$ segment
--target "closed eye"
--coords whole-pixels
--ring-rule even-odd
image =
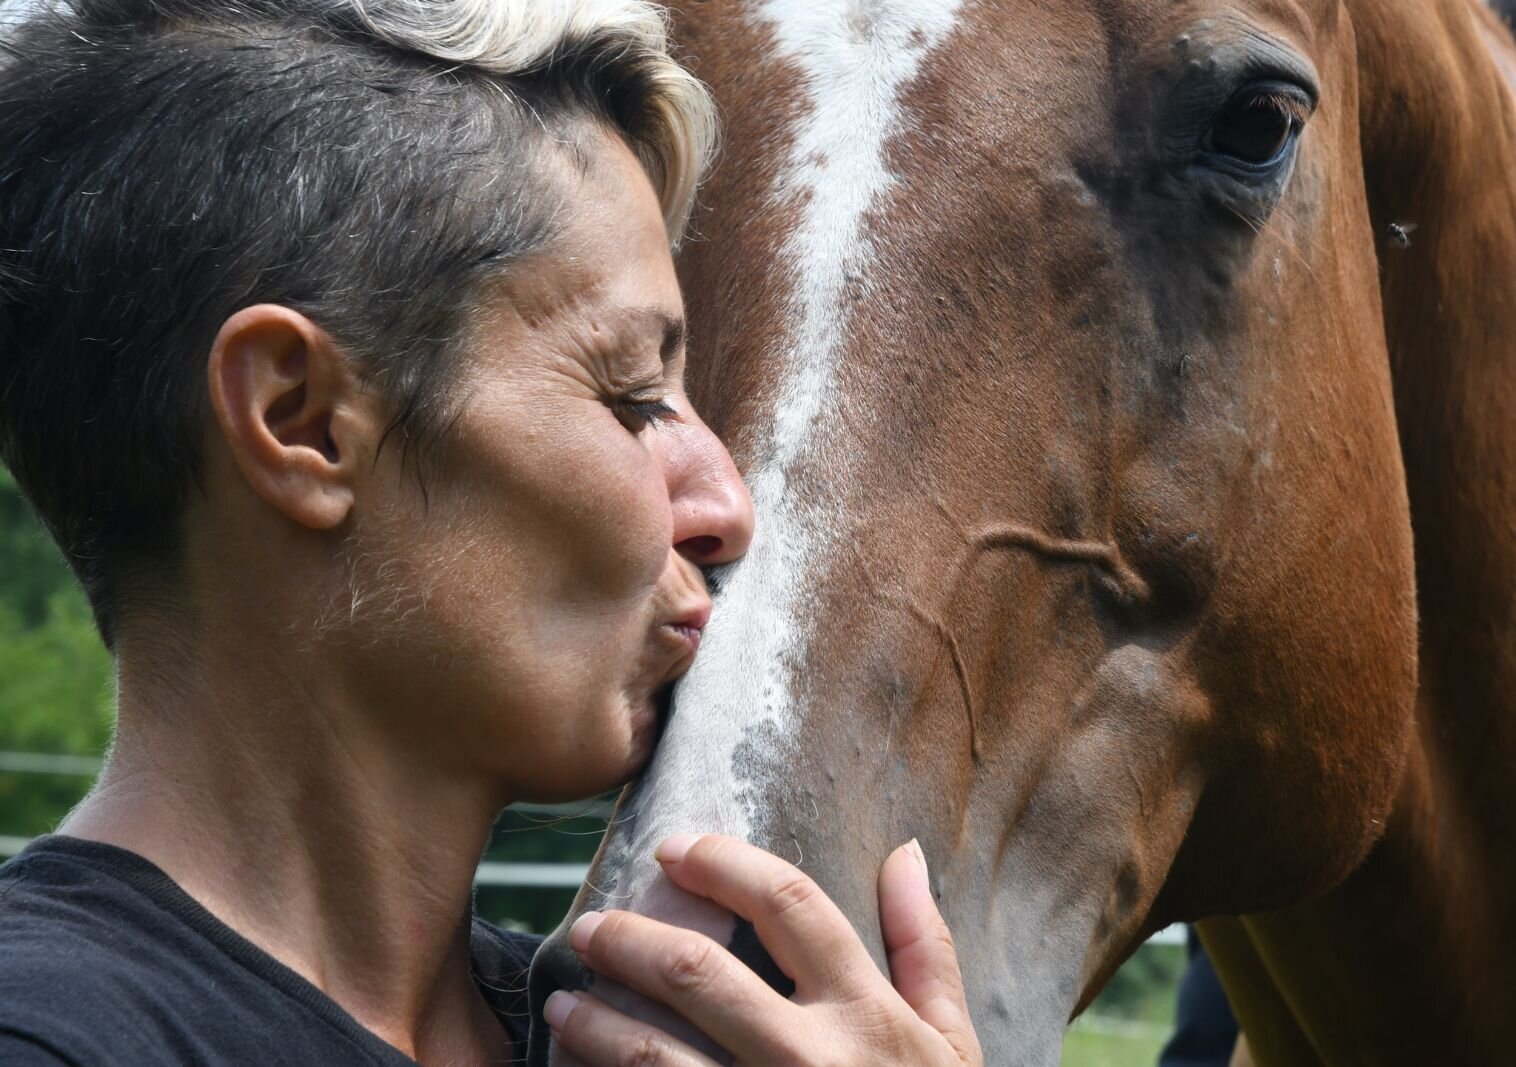
[[[672,419],[678,412],[663,399],[640,399],[629,397],[622,397],[614,400],[612,406],[618,417],[627,428],[635,433],[640,432],[647,427]]]

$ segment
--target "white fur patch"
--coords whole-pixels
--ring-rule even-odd
[[[797,69],[807,108],[796,120],[793,148],[772,196],[777,207],[800,207],[800,224],[784,248],[798,286],[789,299],[791,335],[778,339],[780,386],[766,435],[757,427],[754,468],[748,478],[757,514],[755,537],[745,559],[725,570],[716,610],[693,670],[678,686],[676,712],[640,792],[636,842],[621,841],[606,866],[625,875],[611,891],[613,905],[624,906],[629,896],[641,911],[656,867],[644,859],[655,843],[672,832],[715,830],[751,839],[754,829],[747,796],[772,795],[765,780],[783,772],[800,717],[792,696],[791,671],[811,637],[804,599],[845,523],[834,498],[807,504],[790,492],[791,473],[825,441],[837,407],[837,370],[849,332],[844,288],[853,276],[865,277],[872,257],[864,219],[889,193],[895,180],[886,166],[885,147],[901,122],[900,96],[929,52],[951,31],[959,0],[770,0],[756,7],[755,20],[774,37],[779,59]],[[825,477],[847,485],[846,448],[828,454]]]
[[[864,228],[867,213],[887,197],[895,180],[886,166],[885,147],[901,122],[900,96],[926,56],[951,30],[959,0],[770,0],[757,6],[754,17],[773,35],[781,61],[795,66],[807,99],[807,110],[796,119],[793,148],[771,196],[777,208],[799,207],[800,223],[783,250],[797,284],[786,306],[789,335],[774,338],[780,387],[766,426],[749,427],[754,459],[748,478],[757,514],[754,539],[745,559],[723,570],[717,607],[692,670],[678,686],[675,712],[636,798],[635,821],[611,832],[597,872],[605,906],[628,908],[729,942],[731,918],[713,905],[674,890],[651,859],[654,846],[673,832],[716,831],[755,840],[754,804],[780,804],[803,711],[794,701],[792,672],[815,632],[805,601],[848,525],[840,503],[850,483],[846,444],[836,448],[837,373],[849,332],[845,288],[856,275],[865,285],[872,252]],[[595,992],[613,1006],[706,1047],[701,1037],[675,1016],[613,983],[597,982]],[[839,491],[806,505],[790,488],[798,465],[824,454],[824,472],[809,470],[810,484],[830,481]]]

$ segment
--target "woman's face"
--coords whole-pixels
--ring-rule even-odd
[[[550,247],[518,266],[474,322],[471,354],[457,381],[455,420],[424,461],[425,491],[401,469],[396,447],[384,450],[372,481],[370,503],[357,516],[348,562],[360,623],[351,680],[412,744],[463,770],[485,770],[511,799],[559,800],[590,795],[624,782],[644,765],[657,738],[659,696],[692,662],[711,605],[699,567],[737,559],[751,540],[751,502],[725,448],[692,410],[684,391],[683,309],[658,201],[644,172],[621,140],[596,132],[581,145],[585,168],[565,168],[573,212]]]

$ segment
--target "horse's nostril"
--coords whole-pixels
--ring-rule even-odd
[[[558,989],[581,990],[589,987],[591,976],[569,945],[565,934],[560,930],[545,941],[533,959],[529,972],[528,987],[530,1010],[530,1036],[526,1062],[529,1067],[548,1067],[550,1033],[543,1016],[543,1007],[549,995]]]

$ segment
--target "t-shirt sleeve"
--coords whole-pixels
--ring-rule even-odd
[[[0,1063],[10,1067],[77,1067],[75,1062],[43,1044],[25,1035],[0,1030]]]

